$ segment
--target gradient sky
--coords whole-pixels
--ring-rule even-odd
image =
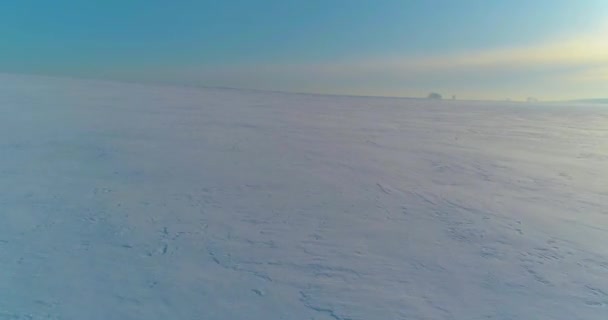
[[[544,100],[557,99],[598,98],[608,96],[608,0],[443,0],[262,0],[258,1],[118,0],[5,0],[0,3],[0,72],[78,76],[96,78],[250,88],[287,91],[366,95],[423,96],[431,90],[463,98],[520,100],[532,95]]]

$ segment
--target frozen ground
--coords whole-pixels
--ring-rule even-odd
[[[603,106],[547,105],[340,97],[152,86],[76,80],[0,75],[0,319],[148,320],[159,319],[307,319],[350,320],[367,319],[608,319],[608,108]]]

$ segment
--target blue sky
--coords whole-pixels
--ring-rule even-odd
[[[65,75],[138,81],[149,81],[290,91],[369,95],[418,96],[434,91],[465,98],[518,99],[534,96],[544,99],[561,99],[605,97],[608,92],[608,0],[534,0],[409,1],[405,0],[290,0],[241,1],[91,0],[7,0],[0,3],[0,72]]]

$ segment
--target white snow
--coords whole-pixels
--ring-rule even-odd
[[[305,95],[217,89],[184,88],[0,74],[0,319],[147,319],[352,319],[608,319],[608,108],[597,105],[560,105],[446,101]]]

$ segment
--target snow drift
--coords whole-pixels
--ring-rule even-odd
[[[604,319],[608,313],[608,109],[595,105],[548,105],[304,95],[217,89],[199,89],[9,75],[0,75],[0,319],[492,319]]]

